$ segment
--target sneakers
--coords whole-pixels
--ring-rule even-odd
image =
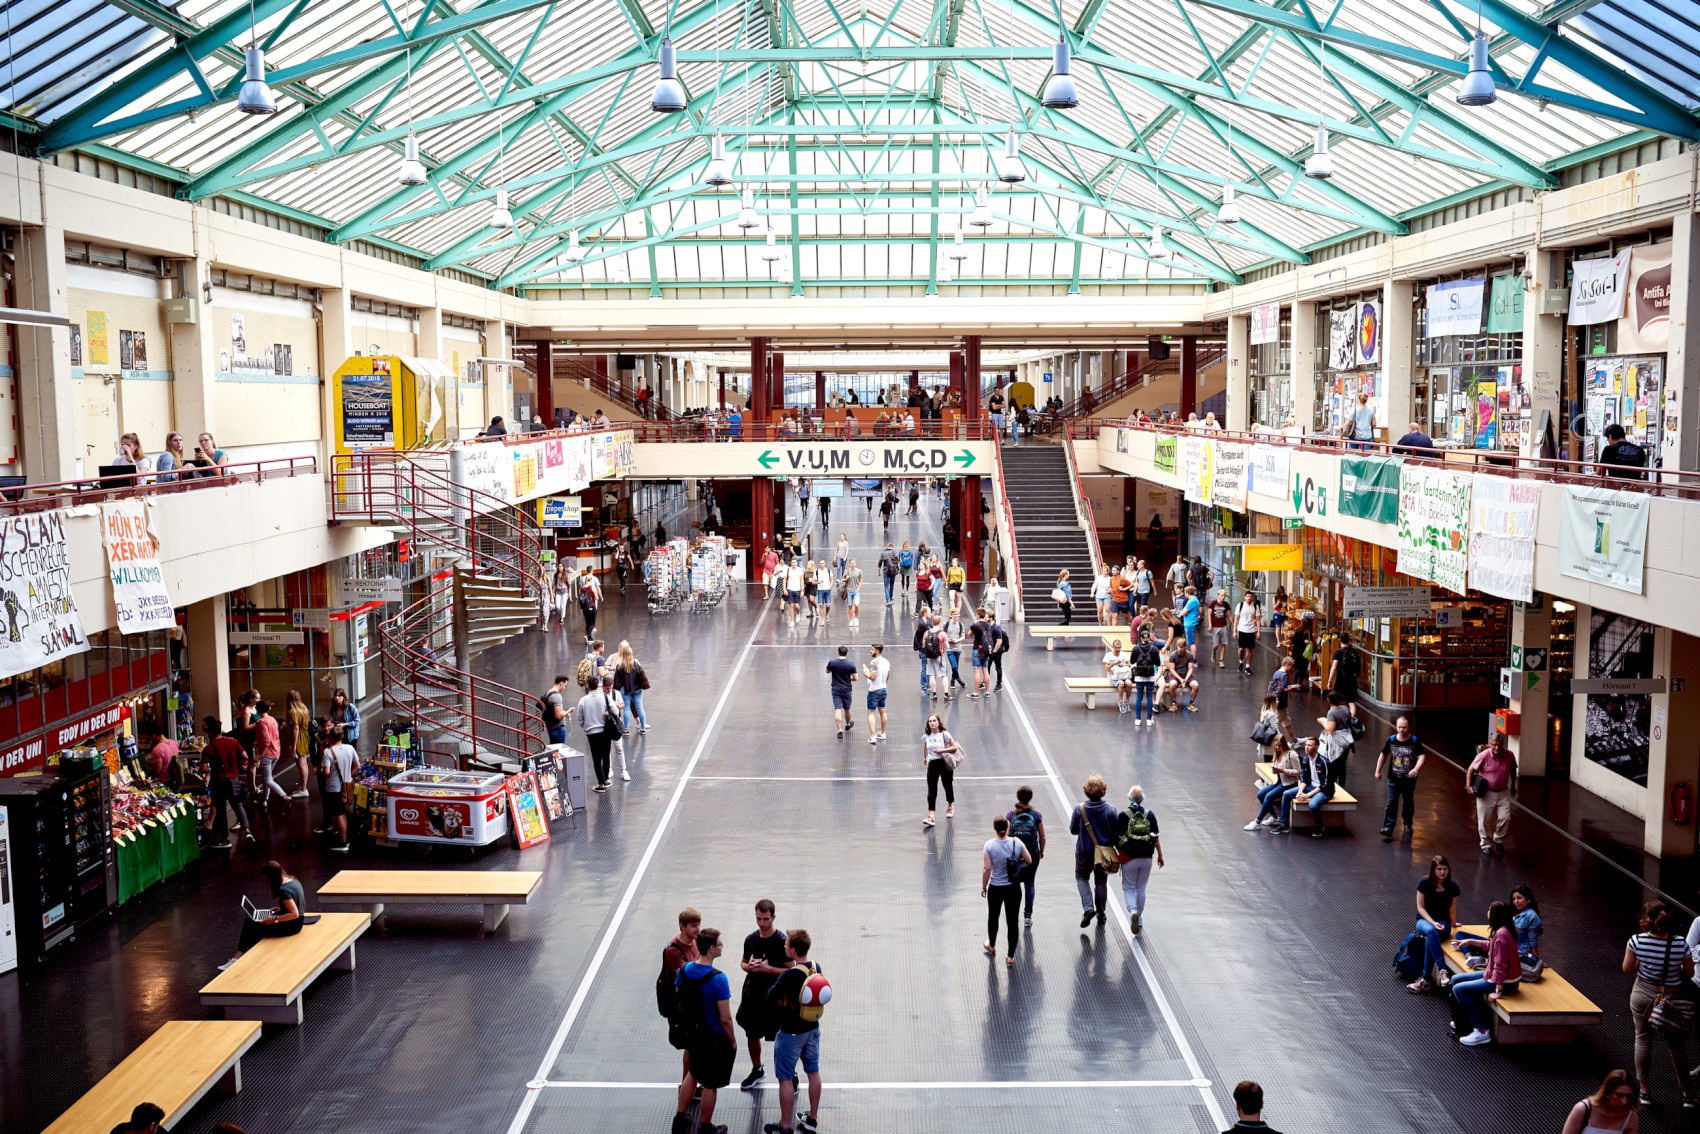
[[[291,798],[298,799],[309,798],[309,793],[305,788],[292,793]]]
[[[868,736],[867,743],[870,745],[876,745],[879,738],[878,734]]]
[[[240,957],[234,956],[217,966],[219,972],[226,971],[238,961]]]
[[[880,741],[884,741],[887,740],[887,736],[886,732],[882,731],[877,734],[876,739]]]
[[[629,782],[631,778],[628,771],[622,768],[621,775],[622,781]]]
[[[1247,824],[1241,829],[1247,831],[1257,831],[1263,824],[1262,820],[1255,819]]]
[[[330,848],[333,853],[347,854],[350,850],[350,845],[346,843]]]
[[[763,1128],[764,1134],[794,1134],[792,1128],[785,1126],[778,1122],[771,1122],[765,1124]]]
[[[222,842],[211,844],[209,849],[232,849],[232,843],[227,840]]]
[[[1218,668],[1225,668],[1225,661],[1219,660],[1218,663]]]
[[[1087,928],[1091,923],[1093,919],[1096,915],[1095,911],[1091,909],[1086,909],[1083,913],[1080,923],[1080,928]]]
[[[1431,986],[1429,981],[1425,978],[1419,978],[1419,979],[1406,985],[1407,991],[1415,994],[1419,994],[1428,991]]]
[[[765,1078],[765,1068],[758,1064],[741,1082],[740,1089],[747,1092],[751,1090]]]
[[[592,789],[593,792],[600,793],[606,793],[607,789],[607,785],[603,784],[597,784]]]
[[[1477,1029],[1459,1039],[1458,1043],[1468,1046],[1478,1046],[1487,1044],[1491,1042],[1491,1035],[1485,1030]]]
[[[980,695],[978,692],[969,692],[966,696],[970,699],[978,699]]]
[[[798,1114],[796,1120],[798,1129],[809,1134],[818,1134],[818,1124],[816,1119],[804,1112]]]
[[[1030,914],[1024,918],[1023,924],[1025,928],[1032,928],[1033,920]]]
[[[1272,815],[1262,820],[1262,825],[1268,827],[1276,827],[1280,826],[1280,819],[1276,816]]]
[[[1379,833],[1381,838],[1384,842],[1388,842],[1392,840],[1394,836],[1394,828],[1390,827],[1386,827],[1381,829]]]
[[[1137,912],[1130,913],[1130,925],[1131,933],[1135,935],[1139,935],[1141,928],[1141,915]]]
[[[936,826],[936,821],[932,816],[924,817],[923,824],[924,828],[930,828]]]
[[[842,739],[845,735],[845,729],[840,728],[836,730],[836,735],[838,739]]]
[[[1195,703],[1189,703],[1186,710],[1190,713],[1197,713],[1198,709]]]

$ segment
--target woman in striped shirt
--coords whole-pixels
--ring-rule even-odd
[[[1648,1105],[1652,1100],[1648,1088],[1653,1030],[1648,1020],[1659,999],[1686,1000],[1685,978],[1693,976],[1695,969],[1684,940],[1671,933],[1668,911],[1663,902],[1653,901],[1643,906],[1639,932],[1628,940],[1621,971],[1636,974],[1629,1003],[1634,1026],[1635,1075],[1640,1085],[1640,1102]],[[1670,1052],[1686,1108],[1700,1106],[1691,1084],[1686,1053],[1686,1031],[1659,1030]]]

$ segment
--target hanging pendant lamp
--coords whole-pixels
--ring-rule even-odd
[[[1012,131],[1007,138],[1004,153],[996,158],[995,163],[996,172],[1000,181],[1007,184],[1016,184],[1026,180],[1026,174],[1019,152],[1017,135]]]
[[[754,195],[752,190],[746,189],[742,195],[742,203],[739,211],[737,223],[740,228],[746,230],[758,227],[760,222],[754,207]]]
[[[766,232],[765,245],[762,252],[762,258],[770,262],[780,260],[783,251],[777,247],[775,232],[771,228]]]
[[[949,258],[959,263],[967,258],[968,252],[964,240],[964,233],[960,227],[955,231],[952,244],[949,253]]]
[[[1216,215],[1219,223],[1226,224],[1239,224],[1242,219],[1242,214],[1238,205],[1234,185],[1230,183],[1225,186],[1221,203]]]
[[[259,116],[267,116],[277,113],[278,108],[268,84],[263,50],[256,44],[251,44],[245,51],[245,77],[238,92],[237,107],[242,113]]]
[[[1078,106],[1078,92],[1070,73],[1070,50],[1064,38],[1060,35],[1054,48],[1053,61],[1053,73],[1047,80],[1043,89],[1041,101],[1043,106],[1050,109],[1072,109]]]
[[[404,142],[404,158],[400,165],[397,179],[399,183],[405,186],[420,186],[427,183],[427,172],[420,159],[417,137],[411,131]]]
[[[1472,40],[1470,50],[1470,67],[1455,96],[1460,105],[1471,107],[1489,105],[1497,101],[1497,90],[1489,64],[1489,44],[1479,23]]]
[[[981,188],[977,193],[975,206],[969,218],[969,223],[975,227],[988,228],[992,225],[993,219],[989,207],[988,195],[985,189]]]
[[[564,254],[567,260],[575,262],[583,258],[584,252],[580,244],[579,232],[573,229],[569,234],[567,248]]]
[[[717,132],[713,137],[711,144],[711,157],[706,169],[704,179],[706,185],[719,187],[731,184],[734,170],[734,162],[727,154],[723,137]]]
[[[1153,259],[1166,261],[1172,258],[1173,252],[1166,244],[1163,230],[1159,226],[1153,225],[1150,234],[1150,254]]]
[[[676,53],[671,40],[669,36],[663,39],[658,55],[659,73],[652,97],[651,110],[660,113],[681,113],[687,108],[685,92],[677,77]]]
[[[514,228],[514,219],[509,207],[508,194],[506,188],[499,188],[496,192],[493,209],[486,223],[488,227],[503,230],[510,230]]]
[[[1316,130],[1313,153],[1307,158],[1303,172],[1307,178],[1322,180],[1330,179],[1334,173],[1334,164],[1328,148],[1327,128],[1319,124]]]

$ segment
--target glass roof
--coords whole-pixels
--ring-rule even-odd
[[[332,240],[384,239],[417,251],[430,267],[465,267],[507,287],[626,282],[664,286],[748,280],[842,284],[1014,280],[1071,288],[1108,279],[1230,283],[1253,264],[1307,261],[1307,249],[1355,231],[1402,232],[1404,216],[1489,183],[1547,187],[1565,157],[1640,132],[1700,137],[1699,0],[1571,0],[1541,7],[1527,0],[1483,0],[1479,16],[1499,97],[1489,106],[1456,103],[1479,10],[1443,0],[1340,0],[1325,13],[1293,0],[1063,0],[673,0],[388,0],[179,0],[16,0],[5,4],[6,82],[0,100],[45,153],[98,145],[132,155],[179,179],[191,200],[241,191],[329,226]],[[235,100],[249,41],[262,45],[279,114],[241,114]],[[655,114],[649,107],[663,35],[677,46],[689,114]],[[1068,40],[1080,105],[1065,111],[1040,105],[1060,30]],[[701,184],[715,131],[737,162],[732,186]],[[430,184],[404,187],[396,177],[408,131],[416,133]],[[1014,133],[1027,180],[1000,184],[994,160]],[[486,225],[497,188],[506,187],[518,227],[509,233]],[[1329,180],[1304,176],[1321,124],[1334,170]],[[773,233],[736,224],[743,190]],[[1241,220],[1217,217],[1231,183]],[[964,224],[986,192],[987,225]]]

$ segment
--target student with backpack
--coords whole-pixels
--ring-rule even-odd
[[[1007,925],[1007,941],[1006,966],[1013,967],[1019,938],[1017,913],[1021,903],[1023,874],[1031,856],[1022,842],[1010,836],[1010,821],[1005,817],[996,817],[993,822],[994,836],[983,844],[982,895],[988,902],[987,937],[982,947],[987,956],[995,956],[1000,910]]]
[[[878,567],[884,583],[885,603],[888,607],[892,605],[894,588],[899,572],[899,555],[889,540],[878,559]],[[886,515],[889,523],[888,501],[886,505],[882,505],[882,514]]]
[[[1028,850],[1030,860],[1022,876],[1025,893],[1024,926],[1031,927],[1035,895],[1036,871],[1044,855],[1046,838],[1042,814],[1032,806],[1033,791],[1030,786],[1023,785],[1016,790],[1016,807],[1004,816],[1009,820],[1011,837],[1018,839]]]
[[[1130,670],[1133,683],[1135,725],[1143,723],[1148,727],[1154,727],[1154,706],[1157,690],[1157,674],[1162,665],[1162,652],[1153,639],[1152,632],[1148,625],[1142,625],[1139,630],[1139,639],[1129,657]]]
[[[566,674],[558,674],[553,684],[538,700],[537,707],[539,716],[546,729],[551,744],[565,744],[567,739],[566,719],[567,715],[564,706],[564,691],[570,679]]]
[[[764,1134],[792,1134],[794,1127],[788,1120],[796,1100],[796,1070],[799,1059],[808,1078],[809,1104],[807,1112],[797,1117],[798,1126],[808,1134],[817,1132],[822,1088],[820,1073],[821,1019],[832,992],[819,966],[809,958],[813,940],[806,929],[793,929],[786,934],[785,952],[792,965],[776,980],[768,995],[771,1005],[777,1014],[779,1030],[772,1053],[780,1100],[780,1121],[764,1124]]]
[[[924,634],[922,650],[926,664],[930,669],[931,699],[937,700],[942,690],[945,701],[953,700],[945,655],[949,644],[949,637],[944,628],[942,616],[934,614],[931,619],[931,629]]]
[[[580,573],[578,584],[578,601],[585,620],[585,642],[594,641],[597,612],[603,597],[599,581],[593,571],[586,570]]]
[[[911,573],[915,564],[915,555],[909,541],[905,540],[899,552],[898,562],[901,579],[901,590],[906,593],[910,588]]]
[[[1120,873],[1124,899],[1129,916],[1131,932],[1136,935],[1140,932],[1153,859],[1159,869],[1165,864],[1160,841],[1158,820],[1153,810],[1147,807],[1142,787],[1136,783],[1128,791],[1129,807],[1119,816],[1117,850],[1122,860]]]
[[[685,1115],[696,1087],[701,1088],[697,1130],[702,1134],[726,1134],[727,1126],[712,1124],[718,1090],[727,1087],[738,1047],[730,1006],[730,984],[727,976],[712,964],[723,950],[718,929],[702,928],[696,938],[697,958],[681,965],[676,976],[676,1005],[673,1016],[685,1040],[691,1068],[679,1091],[679,1107],[674,1120],[674,1131],[683,1131],[689,1124]]]
[[[694,1097],[696,1084],[691,1072],[691,1061],[685,1035],[676,1018],[676,976],[686,963],[696,960],[698,956],[697,940],[702,920],[699,912],[688,907],[678,913],[679,934],[664,947],[661,969],[655,984],[658,1012],[668,1023],[668,1037],[670,1045],[682,1053],[682,1076],[679,1091],[680,1105],[674,1119],[675,1133],[687,1129],[686,1109]]]

